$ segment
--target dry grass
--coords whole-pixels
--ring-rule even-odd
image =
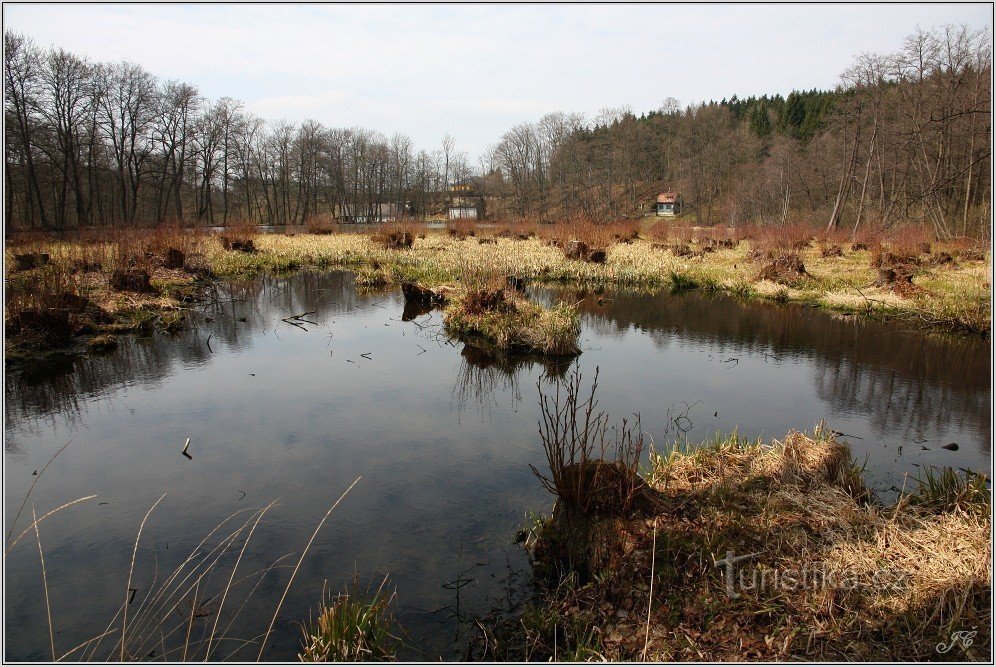
[[[8,335],[7,360],[45,359],[51,353],[59,353],[72,347],[78,339],[97,334],[146,329],[152,325],[194,298],[199,280],[210,275],[206,253],[217,241],[206,234],[171,226],[154,229],[99,233],[91,231],[60,238],[52,237],[18,238],[7,246],[5,254],[6,274],[5,328]],[[34,268],[18,271],[18,256],[48,256],[48,261]]]
[[[117,320],[143,321],[178,307],[198,278],[212,274],[241,275],[263,270],[282,273],[302,267],[363,269],[361,278],[375,284],[387,280],[436,284],[457,281],[468,262],[494,273],[535,281],[666,289],[676,284],[726,291],[742,297],[780,298],[850,313],[902,318],[939,327],[986,334],[992,326],[988,252],[979,252],[974,242],[962,239],[949,243],[932,242],[929,258],[921,252],[912,274],[913,289],[904,291],[875,285],[877,269],[871,265],[875,252],[899,252],[921,232],[907,232],[905,236],[869,235],[858,250],[821,230],[801,225],[778,228],[691,228],[679,220],[655,221],[646,238],[631,239],[636,222],[624,221],[617,225],[586,222],[556,225],[517,221],[492,228],[477,227],[477,236],[486,244],[470,243],[409,223],[385,224],[374,241],[365,233],[303,234],[256,234],[254,227],[227,234],[254,242],[255,253],[226,250],[218,237],[173,227],[146,233],[90,233],[66,240],[26,235],[7,247],[8,331],[17,330],[16,313],[39,306],[34,301],[56,301],[64,293],[81,295]],[[809,276],[791,279],[785,290],[761,276],[761,269],[792,246],[808,246],[795,250]],[[148,271],[155,293],[114,292],[106,284],[111,271],[124,267]],[[565,257],[564,248],[548,245],[580,238],[593,249],[605,244],[604,262],[578,261]],[[30,252],[49,253],[52,261],[45,268],[13,272],[14,255]],[[172,247],[185,253],[183,269],[166,269],[165,254]],[[843,256],[822,256],[827,245],[840,245]],[[954,257],[952,262],[937,261],[943,251]],[[64,344],[65,335],[56,335],[56,344]],[[40,344],[28,338],[23,348]],[[17,354],[17,341],[8,349]]]
[[[513,290],[504,288],[496,291],[470,290],[453,299],[445,312],[444,321],[447,331],[471,343],[493,347],[503,351],[533,353],[554,356],[574,355],[580,352],[577,343],[580,332],[580,320],[577,308],[571,304],[559,303],[551,308],[546,308],[517,294]]]
[[[794,432],[770,444],[743,441],[734,436],[694,450],[677,448],[652,455],[646,481],[664,497],[666,509],[653,517],[620,524],[613,541],[622,561],[584,585],[562,585],[549,591],[545,606],[565,624],[582,621],[597,631],[602,655],[609,660],[705,661],[857,660],[861,661],[988,660],[990,655],[991,589],[990,493],[981,479],[945,471],[889,507],[871,500],[846,446],[819,426],[812,436]],[[953,631],[976,631],[971,645],[956,644],[947,655],[938,653],[938,644],[949,644]],[[730,554],[746,557],[728,572],[721,561]],[[655,597],[650,600],[652,562]]]

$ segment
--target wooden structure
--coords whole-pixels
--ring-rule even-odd
[[[683,203],[683,198],[679,193],[669,192],[663,192],[658,194],[655,206],[655,212],[657,216],[674,216],[682,213]]]

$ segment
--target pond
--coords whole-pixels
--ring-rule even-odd
[[[105,631],[127,597],[134,615],[149,592],[229,515],[278,501],[256,527],[238,569],[247,576],[272,565],[237,616],[242,599],[226,603],[219,620],[230,637],[251,638],[265,631],[303,546],[328,508],[357,477],[361,478],[317,534],[280,611],[266,658],[293,660],[299,647],[299,622],[310,617],[324,589],[386,587],[396,591],[396,614],[409,633],[400,657],[419,660],[461,659],[478,615],[511,611],[529,595],[529,564],[513,537],[531,512],[549,512],[553,502],[529,469],[545,465],[537,430],[537,380],[554,381],[570,364],[503,361],[474,353],[442,334],[440,313],[405,313],[400,291],[357,292],[351,273],[302,273],[289,277],[264,277],[219,288],[215,299],[191,311],[189,329],[173,337],[127,338],[108,356],[81,358],[45,373],[7,374],[5,389],[6,533],[17,509],[45,463],[69,441],[34,489],[18,523],[18,534],[38,514],[81,496],[98,495],[45,520],[40,529],[58,653]],[[735,429],[745,437],[781,438],[789,429],[811,430],[821,419],[845,436],[877,494],[886,500],[926,466],[950,466],[990,473],[990,379],[988,346],[981,340],[932,336],[888,324],[843,320],[820,311],[694,293],[649,295],[537,289],[536,299],[578,301],[584,314],[579,365],[588,380],[599,368],[599,404],[616,420],[639,413],[646,436],[661,450],[680,440],[695,443]],[[9,554],[6,573],[7,660],[46,660],[51,657],[42,574],[33,532]],[[217,599],[195,615],[191,636],[200,637],[214,625]],[[185,630],[191,608],[164,613],[164,626]],[[142,529],[129,593],[130,559],[143,515],[164,494]],[[147,638],[140,657],[156,658],[162,650],[158,637]],[[242,541],[221,556],[230,569]],[[101,645],[96,657],[106,659],[111,643]],[[239,646],[227,640],[219,659]],[[225,584],[205,578],[205,591]],[[257,646],[237,656],[255,660]],[[190,459],[180,454],[188,437]]]

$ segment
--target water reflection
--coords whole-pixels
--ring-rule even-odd
[[[461,657],[468,629],[461,619],[508,603],[524,584],[527,563],[512,540],[526,510],[549,511],[550,501],[528,469],[544,462],[536,434],[536,382],[542,377],[562,377],[573,361],[507,357],[464,346],[444,336],[439,313],[406,310],[399,291],[357,292],[352,275],[303,273],[287,278],[259,277],[226,285],[189,315],[189,328],[172,337],[126,338],[110,356],[80,358],[47,374],[8,374],[5,380],[6,500],[19,505],[38,470],[62,443],[75,439],[34,491],[31,501],[43,509],[94,492],[107,504],[80,509],[43,532],[50,576],[67,645],[98,634],[119,604],[118,591],[142,513],[165,490],[169,495],[152,520],[140,562],[143,575],[172,562],[233,511],[283,499],[254,539],[245,567],[260,568],[300,546],[329,502],[359,474],[364,478],[314,546],[287,601],[274,657],[294,659],[299,631],[291,622],[307,616],[326,579],[332,587],[354,579],[376,583],[389,572],[398,589],[399,615],[415,636],[408,658]],[[579,300],[583,314],[581,366],[588,378],[600,366],[600,405],[618,419],[640,411],[644,430],[661,447],[677,433],[695,442],[719,430],[774,437],[823,419],[848,435],[876,490],[887,490],[918,466],[943,464],[989,471],[989,366],[984,342],[930,337],[880,324],[839,321],[821,312],[691,294],[650,296],[625,293],[585,294],[533,289],[538,298]],[[36,552],[16,550],[7,561],[7,659],[43,658],[48,639]],[[282,571],[263,584],[235,635],[259,633],[287,581]],[[190,462],[179,455],[185,437],[192,437]],[[940,450],[948,442],[960,442],[959,452]],[[462,577],[473,581],[455,591],[451,584]]]
[[[498,396],[504,394],[510,397],[512,410],[522,398],[519,382],[519,376],[531,376],[534,367],[540,368],[542,377],[555,380],[563,378],[578,355],[567,355],[554,358],[520,354],[512,355],[471,345],[463,345],[460,353],[461,361],[454,383],[453,398],[461,415],[469,403],[475,404],[482,418],[491,418],[499,407]]]

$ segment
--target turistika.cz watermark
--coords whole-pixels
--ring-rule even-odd
[[[734,551],[728,550],[723,558],[715,561],[715,566],[724,570],[726,593],[731,598],[739,598],[742,592],[762,592],[830,589],[837,590],[855,590],[871,588],[881,591],[899,591],[906,585],[909,577],[908,573],[897,569],[883,568],[871,572],[832,567],[821,561],[806,563],[797,568],[773,568],[751,567],[751,562],[759,553],[736,555]]]

